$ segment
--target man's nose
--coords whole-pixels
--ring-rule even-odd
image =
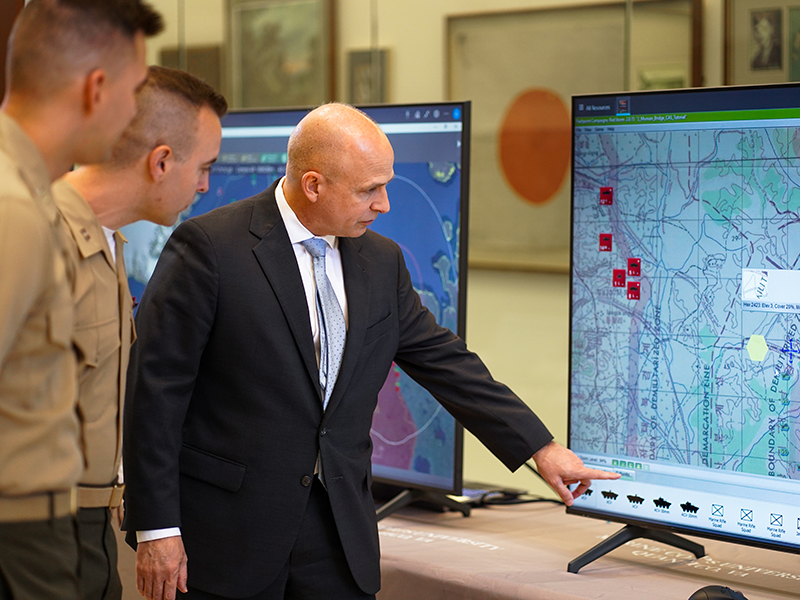
[[[387,192],[385,186],[381,190],[379,198],[372,204],[372,209],[382,214],[388,213],[390,209],[390,205]]]
[[[207,192],[209,188],[209,174],[207,173],[202,176],[198,182],[197,192],[202,194]]]

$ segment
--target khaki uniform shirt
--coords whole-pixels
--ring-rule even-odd
[[[132,304],[123,257],[124,236],[116,231],[114,235],[116,246],[114,259],[101,225],[90,206],[75,188],[62,179],[52,185],[54,201],[64,218],[62,226],[71,239],[71,252],[75,270],[75,342],[78,349],[78,405],[83,425],[86,460],[86,469],[80,481],[81,486],[107,486],[115,483],[121,459],[123,401],[130,346],[133,338]]]
[[[77,482],[83,467],[79,425],[75,409],[75,355],[72,347],[73,317],[70,275],[68,271],[67,244],[59,229],[60,216],[51,198],[49,174],[40,154],[30,139],[10,117],[0,112],[0,498],[68,490]]]

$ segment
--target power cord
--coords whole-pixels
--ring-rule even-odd
[[[541,496],[536,496],[525,493],[516,493],[500,490],[502,491],[488,491],[470,501],[471,506],[476,507],[501,506],[511,505],[541,503],[550,503],[564,506],[564,502],[559,499],[546,498]],[[546,482],[536,468],[527,462],[522,464],[543,481]]]
[[[534,496],[527,494],[514,495],[504,494],[500,492],[490,492],[481,499],[481,503],[475,506],[500,506],[524,504],[545,503],[551,503],[559,505],[564,505],[561,500],[546,498],[539,496]]]

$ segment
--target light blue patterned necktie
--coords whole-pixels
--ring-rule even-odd
[[[342,358],[346,336],[346,326],[342,310],[325,269],[325,255],[327,244],[325,240],[316,237],[300,242],[312,256],[317,293],[316,298],[320,339],[319,380],[320,386],[323,393],[323,410],[326,409],[337,377]]]

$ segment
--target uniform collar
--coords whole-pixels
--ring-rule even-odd
[[[95,254],[102,252],[111,267],[115,269],[115,264],[102,227],[97,217],[86,200],[72,185],[62,178],[56,181],[53,186],[53,194],[55,201],[69,228],[78,248],[81,257],[85,259]]]

